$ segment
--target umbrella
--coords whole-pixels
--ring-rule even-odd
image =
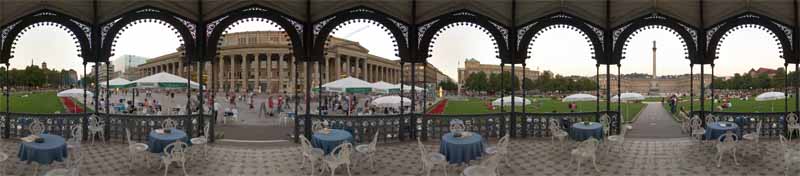
[[[562,99],[563,102],[571,102],[588,101],[593,101],[597,100],[597,97],[592,95],[586,94],[572,94],[574,95],[570,95]]]
[[[407,98],[398,96],[383,96],[372,100],[371,104],[374,106],[384,108],[399,108],[401,104],[402,100],[402,104],[409,105],[411,104],[411,100]]]
[[[507,96],[505,97],[499,98],[493,101],[492,104],[494,106],[500,106],[501,104],[501,100],[503,105],[512,105],[512,99],[516,106],[521,106],[524,104],[530,104],[531,101],[527,99],[520,97],[513,97],[513,100],[511,96]]]
[[[645,100],[645,97],[642,95],[638,93],[622,93],[621,100],[624,101],[630,101]],[[617,101],[621,98],[617,95],[616,95],[610,99],[613,101]]]
[[[767,101],[784,99],[786,98],[784,93],[782,92],[766,92],[761,94],[760,94],[754,99],[757,101]],[[774,110],[773,102],[770,102],[771,110],[771,111],[775,111]]]
[[[373,89],[373,85],[367,82],[356,78],[351,77],[348,77],[324,84],[322,87],[326,90],[334,92],[359,93],[370,93]]]
[[[102,82],[99,84],[103,87],[112,88],[126,88],[131,87],[135,85],[134,83],[128,80],[121,78],[117,78],[108,81],[108,85],[107,84],[106,82]],[[107,86],[109,85],[111,86]]]
[[[133,81],[137,88],[183,88],[187,87],[187,82],[189,82],[187,79],[179,76],[164,72],[155,74]],[[192,88],[198,88],[199,84],[194,81],[190,82]]]
[[[59,97],[82,97],[84,94],[84,89],[80,89],[74,88],[72,89],[70,89],[57,93],[58,98]],[[85,92],[87,96],[93,96],[93,93],[91,92]]]

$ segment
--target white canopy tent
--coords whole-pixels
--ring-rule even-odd
[[[571,102],[590,101],[596,101],[597,99],[597,97],[592,95],[586,94],[572,94],[562,99],[562,102]]]
[[[131,87],[135,85],[134,83],[128,80],[121,78],[117,78],[113,79],[108,81],[109,82],[101,81],[100,85],[101,87],[112,88],[126,88]]]
[[[357,78],[351,77],[347,77],[334,81],[325,84],[321,86],[327,91],[343,93],[343,92],[350,93],[370,93],[373,89],[373,84],[370,83]]]
[[[396,85],[392,84],[382,81],[378,81],[380,82],[371,83],[373,90],[376,91],[384,93],[388,93],[390,89],[391,89]]]
[[[186,88],[188,80],[185,78],[165,72],[155,74],[133,81],[136,88]],[[199,84],[192,81],[190,82],[191,88],[195,89],[199,88]]]
[[[85,92],[87,96],[91,96],[95,95],[93,93],[88,91],[84,92],[84,89],[80,89],[74,88],[72,89],[70,89],[59,92],[57,94],[58,97],[82,97]]]
[[[504,106],[509,105],[511,105],[513,100],[515,106],[522,106],[523,104],[527,105],[531,104],[531,101],[527,99],[520,97],[516,97],[516,96],[512,98],[511,96],[507,96],[505,97],[499,98],[493,101],[492,104],[494,106],[499,106],[501,105],[501,101]]]
[[[611,98],[611,102],[612,101],[616,102],[620,100],[623,101],[638,101],[645,100],[645,96],[642,95],[638,93],[629,92],[627,93],[623,93],[621,94],[621,99],[620,97],[619,95],[616,95]]]
[[[399,108],[402,104],[406,106],[410,106],[412,101],[408,98],[397,96],[383,96],[372,100],[371,105],[382,108]]]
[[[772,100],[778,100],[785,99],[786,97],[786,95],[782,92],[766,92],[756,96],[755,100],[758,101],[771,101],[770,104],[771,111],[774,111],[774,108]]]

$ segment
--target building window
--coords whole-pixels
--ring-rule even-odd
[[[255,37],[253,37],[249,39],[249,43],[252,44],[256,44],[257,42],[257,38]]]
[[[238,39],[239,41],[239,45],[242,45],[247,44],[246,41],[247,43],[246,38],[240,38]]]

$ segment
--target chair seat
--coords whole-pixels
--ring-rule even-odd
[[[607,139],[608,141],[617,142],[622,140],[623,138],[621,136],[617,135],[611,135],[613,136],[608,136]]]
[[[102,131],[103,131],[103,128],[101,127],[90,127],[92,126],[88,127],[88,130],[93,132]]]
[[[489,147],[485,149],[485,152],[488,154],[492,155],[498,152],[498,148],[494,146],[490,147]]]
[[[147,144],[141,143],[135,143],[130,146],[131,148],[132,149],[136,151],[143,152],[143,151],[147,151],[149,147]]]
[[[355,147],[356,151],[360,153],[365,153],[369,152],[369,145],[365,144],[361,144],[363,145],[359,145]]]
[[[758,134],[754,133],[750,133],[752,134],[746,134],[742,136],[743,139],[748,140],[754,140],[759,137]]]
[[[58,169],[53,169],[49,171],[44,175],[47,176],[63,176],[72,175],[68,173],[70,172],[70,171],[66,169],[62,168],[56,168]]]
[[[441,162],[446,161],[446,157],[443,154],[439,153],[435,153],[431,152],[433,153],[428,153],[428,158],[432,161],[437,162]]]
[[[571,155],[575,156],[584,157],[591,157],[591,153],[587,151],[585,151],[578,149],[574,149],[571,151]]]
[[[557,137],[563,137],[568,135],[568,133],[564,131],[560,131],[553,134],[553,135]]]
[[[190,139],[190,142],[194,145],[200,145],[205,144],[207,143],[207,139],[204,137],[196,137],[198,138],[194,138]]]
[[[695,135],[703,135],[705,134],[705,130],[703,129],[700,129],[696,130],[692,130],[692,134]]]
[[[5,161],[9,158],[9,157],[10,156],[5,153],[0,152],[0,162]]]

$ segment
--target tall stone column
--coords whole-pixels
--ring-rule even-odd
[[[359,72],[361,73],[359,73],[364,80],[368,80],[368,79],[366,75],[366,59],[364,59],[362,58],[360,62],[358,63],[360,63],[360,67]]]
[[[223,85],[225,84],[223,84],[227,74],[224,73],[226,73],[224,69],[225,62],[224,58],[229,56],[222,55],[224,56],[219,57],[218,66],[217,66],[218,68],[217,72],[214,74],[217,74],[217,80],[215,80],[218,86],[217,88],[220,89],[217,91],[221,91],[224,90]],[[220,74],[221,73],[223,74]]]
[[[288,85],[292,85],[290,86],[286,86],[289,87],[290,91],[286,92],[289,93],[294,94],[294,93],[296,90],[296,86],[292,81],[295,75],[297,70],[296,69],[298,65],[297,64],[294,56],[292,56],[288,58],[288,61],[289,70],[288,78],[285,80],[289,81]]]
[[[261,66],[261,62],[262,64],[261,57],[261,53],[257,53],[254,58],[256,63],[255,68],[256,69],[255,82],[254,89],[258,91],[255,92],[259,92],[261,89],[261,73],[262,75]]]
[[[272,58],[270,54],[268,52],[267,54],[267,61],[266,68],[267,66],[266,72],[267,70],[266,78],[267,76],[266,82],[267,80],[267,86],[266,91],[267,93],[271,93],[272,89],[269,87],[273,86],[273,84],[272,79],[273,81],[272,72],[273,72],[272,67]]]
[[[236,73],[235,69],[236,63],[236,59],[237,55],[231,55],[230,59],[229,80],[229,87],[231,91],[235,90],[235,83],[236,77],[235,73]]]
[[[282,94],[284,89],[283,88],[283,78],[284,74],[281,73],[284,71],[282,68],[284,64],[283,62],[284,60],[284,56],[283,54],[279,54],[277,65],[277,69],[278,71],[276,73],[278,90],[277,94]]]
[[[341,60],[343,55],[337,55],[335,59],[334,60],[334,75],[330,76],[330,80],[328,81],[333,81],[338,80],[341,74]]]
[[[247,92],[249,84],[250,73],[251,67],[251,61],[249,57],[252,54],[250,53],[245,53],[243,56],[243,63],[242,65],[244,69],[243,68],[242,75],[242,91]]]

